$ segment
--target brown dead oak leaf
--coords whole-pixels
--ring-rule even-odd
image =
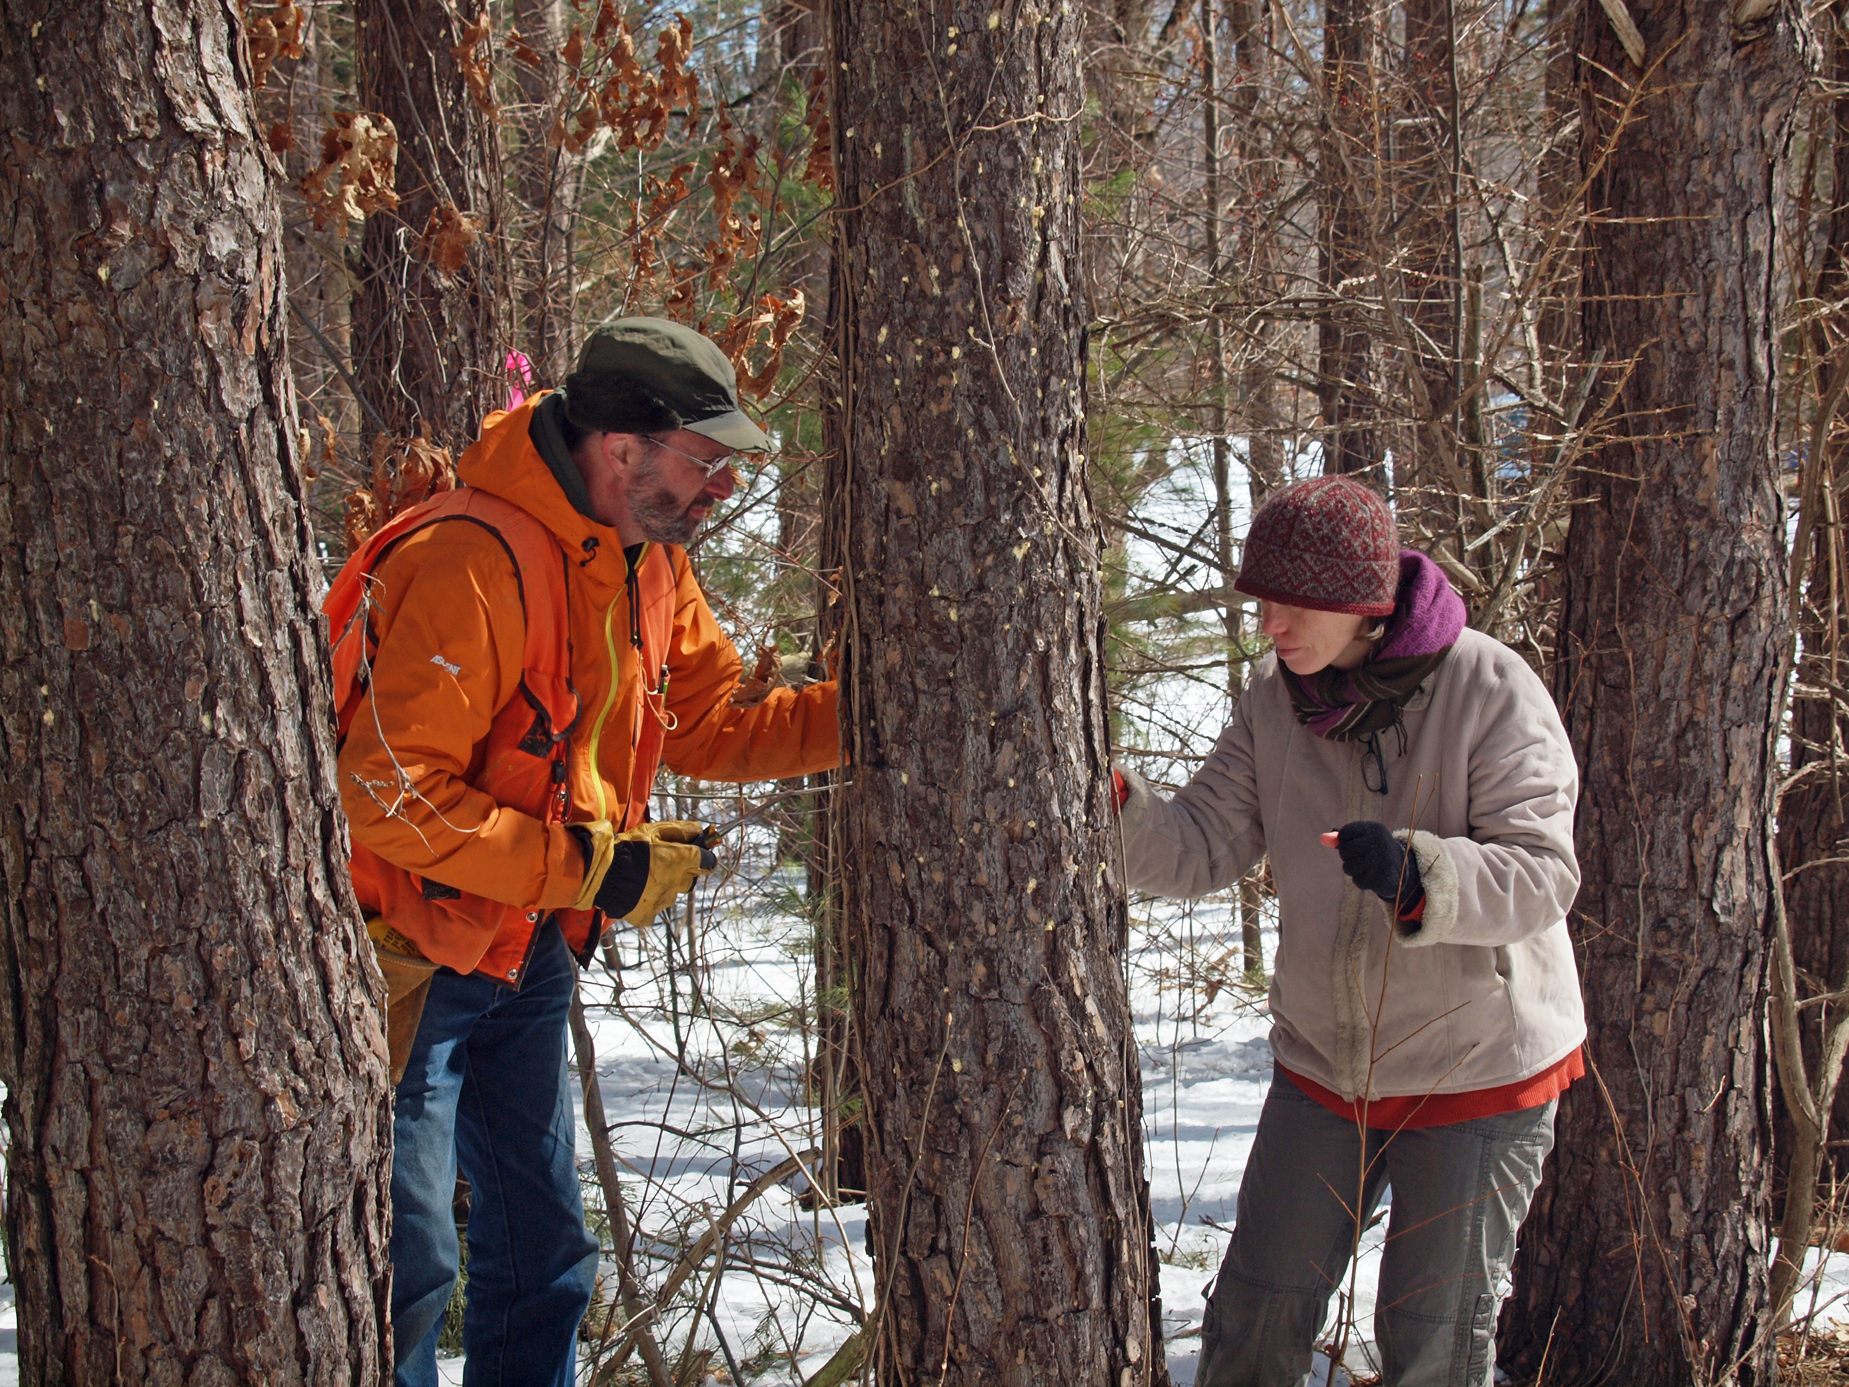
[[[701,266],[695,264],[678,270],[670,269],[670,289],[663,301],[663,310],[666,316],[674,321],[691,325],[698,310],[697,291],[697,282],[702,272]]]
[[[669,120],[679,103],[686,126],[691,127],[700,112],[698,78],[685,67],[691,48],[691,21],[684,16],[660,34],[656,52],[657,74],[646,70],[639,59],[635,36],[611,0],[601,0],[590,43],[590,59],[582,30],[575,25],[560,55],[584,104],[569,118],[557,117],[548,136],[551,144],[578,153],[602,123],[614,133],[618,151],[654,152],[665,139]]]
[[[300,42],[304,13],[294,0],[282,0],[273,10],[254,19],[250,18],[252,7],[246,3],[242,11],[252,67],[252,89],[261,91],[275,62],[282,58],[300,58],[305,54]]]
[[[509,32],[505,40],[505,45],[516,61],[536,70],[544,68],[544,57],[516,30]]]
[[[323,470],[337,466],[339,454],[339,437],[336,425],[325,413],[317,413],[317,422],[322,432],[322,441],[318,456],[314,458],[307,470],[308,479],[312,480]]]
[[[426,425],[419,437],[396,439],[383,434],[375,436],[372,453],[371,489],[351,492],[344,505],[344,528],[349,554],[357,550],[384,523],[425,500],[454,489],[457,480],[449,453],[430,441]]]
[[[789,337],[803,319],[806,308],[806,296],[798,289],[787,301],[770,294],[763,295],[757,307],[739,315],[714,339],[733,363],[738,375],[738,387],[742,391],[762,400],[774,388]],[[756,371],[751,370],[748,358],[760,335],[768,327],[770,334],[770,353]]]
[[[301,181],[301,191],[312,209],[316,230],[326,230],[331,225],[344,238],[347,222],[361,219],[372,211],[396,209],[399,200],[393,189],[398,141],[392,120],[382,115],[336,111],[322,139],[322,163]]]
[[[344,503],[343,526],[346,549],[349,555],[356,553],[379,527],[379,517],[377,507],[369,491],[357,490],[348,495]]]
[[[433,208],[418,243],[419,253],[445,275],[453,277],[460,273],[467,261],[469,253],[481,235],[482,219],[476,215],[462,213],[451,204],[445,203]]]
[[[372,458],[372,495],[382,518],[390,518],[434,495],[453,490],[455,483],[454,468],[448,451],[431,443],[426,425],[419,436],[396,440],[383,434],[375,437]]]
[[[747,710],[762,704],[772,691],[779,688],[800,688],[815,681],[811,673],[816,660],[807,650],[801,650],[786,656],[774,645],[759,645],[757,652],[757,661],[753,673],[740,681],[730,698],[730,706]],[[837,642],[832,637],[822,652],[821,663],[827,672],[825,678],[835,678],[838,674]]]
[[[771,690],[784,685],[781,655],[775,646],[759,645],[757,653],[757,662],[753,673],[740,681],[730,697],[730,705],[735,708],[746,709],[755,707],[764,702]]]
[[[723,283],[726,272],[739,260],[756,256],[761,236],[760,217],[755,213],[742,220],[734,208],[738,198],[744,190],[760,196],[759,139],[755,134],[741,138],[722,107],[719,121],[720,147],[714,152],[707,182],[713,192],[713,217],[718,233],[706,243],[705,258],[708,268],[708,289],[716,289]]]
[[[488,10],[483,8],[472,23],[465,26],[460,42],[450,50],[467,83],[470,93],[476,104],[486,115],[493,117],[499,112],[492,96],[492,76],[490,67],[492,27]]]

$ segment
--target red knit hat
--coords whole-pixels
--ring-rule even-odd
[[[1395,520],[1386,502],[1372,489],[1345,476],[1330,476],[1296,482],[1281,489],[1261,505],[1251,521],[1235,590],[1249,595],[1297,607],[1363,615],[1388,615],[1394,610],[1399,580],[1399,545]]]

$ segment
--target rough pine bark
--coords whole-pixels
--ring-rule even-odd
[[[1798,997],[1833,991],[1849,972],[1849,867],[1842,862],[1849,833],[1849,790],[1842,750],[1849,738],[1849,724],[1828,689],[1849,684],[1849,570],[1845,570],[1840,516],[1825,515],[1810,535],[1809,619],[1803,625],[1799,686],[1809,691],[1791,699],[1791,770],[1810,772],[1787,791],[1780,806],[1778,848],[1782,870],[1787,874],[1785,905],[1792,936],[1792,954],[1801,978]],[[1825,302],[1840,304],[1849,298],[1849,200],[1839,191],[1827,222],[1827,239],[1816,294]],[[1849,96],[1839,94],[1829,106],[1831,188],[1849,191]],[[1819,323],[1811,334],[1816,396],[1826,396],[1835,366],[1832,350],[1849,326],[1840,316],[1835,323]],[[1849,47],[1844,30],[1849,8],[1840,0],[1828,15],[1830,70],[1840,92],[1849,80]],[[1823,1027],[1838,1016],[1837,1003],[1804,1011],[1802,1037],[1807,1073],[1815,1080],[1820,1062]],[[1841,510],[1849,469],[1840,428],[1828,442],[1826,504]],[[1849,1133],[1849,1085],[1837,1090],[1829,1137],[1839,1141]],[[1797,1134],[1781,1104],[1777,1128],[1782,1180]],[[1838,1180],[1849,1175],[1849,1152],[1840,1146],[1822,1159]]]
[[[562,106],[568,75],[559,54],[569,35],[563,0],[526,0],[515,5],[520,30],[544,63],[539,69],[518,61],[513,66],[523,103],[516,182],[525,226],[520,266],[522,327],[518,341],[530,360],[537,386],[560,384],[573,367],[572,310],[576,295],[576,229],[580,209],[583,157],[550,140],[551,123]]]
[[[1318,149],[1319,277],[1325,302],[1317,322],[1324,474],[1361,474],[1384,485],[1382,452],[1372,384],[1372,339],[1353,285],[1358,281],[1373,285],[1366,201],[1369,195],[1367,172],[1376,154],[1371,106],[1376,97],[1372,68],[1375,50],[1374,16],[1369,0],[1326,0],[1321,67],[1324,109]]]
[[[1592,1075],[1562,1099],[1552,1164],[1527,1225],[1501,1329],[1504,1358],[1519,1379],[1546,1358],[1548,1384],[1717,1382],[1737,1363],[1740,1381],[1770,1383],[1773,1345],[1763,1331],[1769,1248],[1769,1059],[1764,1042],[1768,931],[1766,823],[1776,771],[1771,713],[1786,669],[1782,523],[1773,452],[1775,199],[1786,134],[1806,74],[1793,12],[1783,8],[1748,32],[1735,31],[1711,6],[1682,1],[1632,8],[1656,68],[1633,121],[1594,184],[1583,306],[1585,347],[1636,367],[1625,385],[1615,433],[1575,478],[1554,687],[1583,775],[1576,840],[1584,880],[1571,922],[1584,982]],[[1622,98],[1609,73],[1636,78],[1601,6],[1586,4],[1578,41],[1587,149],[1597,149]]]
[[[286,351],[280,224],[232,10],[196,0],[54,6],[11,0],[0,8],[0,227],[0,749],[0,1077],[7,1089],[7,1267],[18,1289],[20,1378],[27,1383],[365,1383],[388,1374],[387,1249],[390,1114],[377,979],[349,886],[335,783],[327,672]]]
[[[1415,511],[1425,532],[1441,537],[1458,527],[1458,493],[1466,490],[1460,459],[1457,421],[1463,290],[1461,267],[1459,163],[1460,109],[1451,0],[1406,0],[1403,68],[1397,94],[1400,105],[1392,160],[1397,248],[1404,263],[1397,277],[1401,330],[1411,351],[1399,366],[1406,376],[1414,426],[1404,432],[1410,455],[1394,472],[1401,514]]]
[[[505,258],[487,251],[498,244],[500,201],[494,193],[495,119],[479,105],[455,50],[464,48],[469,63],[485,65],[491,60],[489,39],[465,46],[465,27],[476,13],[435,0],[355,0],[354,13],[359,105],[392,119],[399,139],[396,175],[399,208],[367,217],[362,248],[361,284],[352,309],[352,368],[360,390],[396,438],[415,435],[422,424],[436,442],[457,454],[475,438],[485,413],[506,403],[502,293],[495,269]],[[446,206],[474,220],[479,239],[453,274],[436,264],[434,243]]]
[[[1083,403],[1085,309],[1079,241],[1079,7],[1034,3],[1002,15],[985,4],[839,3],[832,12],[840,201],[836,299],[843,400],[831,499],[844,540],[843,730],[853,769],[839,800],[844,922],[868,1134],[869,1228],[879,1289],[874,1358],[879,1382],[1125,1386],[1166,1382],[1141,1148],[1139,1075],[1124,982],[1126,912],[1109,781],[1098,532],[1085,486]]]

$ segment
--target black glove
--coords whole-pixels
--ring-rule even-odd
[[[1345,872],[1362,889],[1373,893],[1395,908],[1397,916],[1404,917],[1417,908],[1425,895],[1417,860],[1383,823],[1376,821],[1354,821],[1338,829],[1336,846]]]
[[[609,919],[627,918],[631,923],[644,924],[717,866],[717,834],[697,823],[677,821],[639,826],[614,843],[613,856],[598,881],[585,883],[592,902]],[[579,842],[588,866],[594,859],[591,831],[575,824],[569,828]]]

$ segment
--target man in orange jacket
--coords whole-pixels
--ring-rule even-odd
[[[583,1226],[565,1033],[576,973],[610,919],[645,923],[716,863],[701,825],[645,822],[657,767],[718,781],[786,778],[837,766],[840,756],[834,682],[777,691],[748,710],[731,706],[742,665],[704,600],[682,547],[734,487],[731,454],[765,447],[766,438],[739,408],[732,366],[708,338],[664,319],[625,319],[593,332],[566,387],[490,417],[457,469],[463,488],[398,517],[349,560],[331,591],[341,720],[340,785],[352,832],[354,881],[382,955],[416,972],[423,1012],[398,1038],[392,1247],[396,1381],[414,1387],[436,1383],[435,1344],[459,1264],[450,1200],[458,1167],[472,1187],[464,1344],[469,1381],[571,1385],[576,1331],[592,1290],[598,1248]]]

